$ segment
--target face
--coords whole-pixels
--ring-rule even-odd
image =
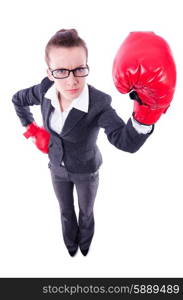
[[[50,61],[48,66],[52,69],[50,70],[63,69],[61,68],[68,69],[74,69],[78,67],[86,67],[87,60],[86,56],[86,52],[84,48],[79,46],[77,47],[68,48],[60,47],[56,48],[56,47],[51,48],[49,54]],[[76,98],[80,95],[85,85],[86,79],[86,77],[74,77],[73,71],[72,73],[71,71],[69,77],[62,79],[55,79],[52,75],[49,69],[48,68],[47,72],[49,79],[55,82],[56,88],[57,90],[60,94],[62,99],[66,101],[71,101]]]

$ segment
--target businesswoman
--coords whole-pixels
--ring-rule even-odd
[[[19,91],[14,95],[12,100],[17,114],[22,124],[26,129],[25,136],[34,138],[35,143],[39,150],[48,153],[49,161],[48,165],[50,169],[51,177],[55,194],[58,200],[60,208],[62,229],[64,242],[71,256],[75,255],[79,247],[83,255],[87,255],[92,239],[94,232],[94,220],[93,209],[99,183],[99,168],[102,163],[102,157],[99,149],[96,143],[100,128],[104,128],[109,142],[119,149],[125,151],[133,153],[137,151],[151,134],[154,128],[153,124],[142,124],[136,120],[133,115],[126,124],[122,120],[111,106],[111,97],[107,94],[97,89],[86,82],[87,77],[89,73],[89,67],[87,63],[88,53],[86,44],[78,35],[76,29],[62,29],[55,33],[48,42],[45,49],[45,59],[47,66],[47,76],[38,84],[28,88]],[[43,121],[43,128],[38,127],[30,110],[31,105],[40,105]],[[74,207],[74,198],[73,193],[74,185],[76,188],[79,207],[79,215],[77,218]]]

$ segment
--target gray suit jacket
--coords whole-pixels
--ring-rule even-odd
[[[64,126],[60,135],[55,132],[50,128],[49,121],[50,115],[54,108],[51,104],[51,100],[44,96],[48,89],[52,86],[53,82],[46,77],[39,84],[19,91],[14,95],[12,100],[17,114],[23,126],[26,126],[34,121],[34,118],[30,110],[29,106],[34,105],[40,105],[43,121],[44,128],[51,134],[49,145],[49,153],[48,153],[50,161],[49,166],[52,167],[60,167],[61,161],[63,160],[67,170],[74,173],[88,173],[97,171],[102,163],[102,158],[101,153],[96,143],[100,128],[104,128],[109,142],[119,149],[125,151],[133,153],[137,151],[142,146],[153,130],[148,134],[139,134],[132,125],[131,119],[128,120],[126,125],[111,106],[111,96],[89,85],[89,108],[88,113],[72,108],[64,124]]]

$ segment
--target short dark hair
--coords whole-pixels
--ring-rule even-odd
[[[80,46],[84,48],[86,52],[86,56],[88,59],[88,50],[85,41],[79,37],[78,33],[76,29],[61,29],[54,34],[48,42],[45,48],[45,60],[48,66],[49,64],[49,53],[51,48],[54,47],[63,47],[68,48]]]

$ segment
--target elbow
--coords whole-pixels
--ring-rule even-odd
[[[141,145],[135,145],[129,144],[131,145],[125,144],[127,145],[122,144],[124,145],[115,145],[117,149],[118,148],[120,150],[130,153],[135,153],[140,149]]]
[[[130,149],[131,150],[127,152],[131,153],[135,153],[140,149]]]
[[[132,153],[132,154],[137,152],[139,149],[140,148],[136,148],[130,147],[132,148],[124,148],[120,149],[126,152],[131,153]]]
[[[17,93],[13,95],[12,100],[12,101],[14,105],[18,105],[18,100],[16,99],[18,99],[17,95],[18,97]]]
[[[110,136],[109,134],[108,138],[109,142],[114,145],[114,146],[120,150],[131,153],[136,153],[141,147],[144,143],[145,141],[144,137],[143,140],[141,139],[139,139],[139,135],[138,134],[138,139],[133,138],[129,136],[114,136],[114,134]]]

